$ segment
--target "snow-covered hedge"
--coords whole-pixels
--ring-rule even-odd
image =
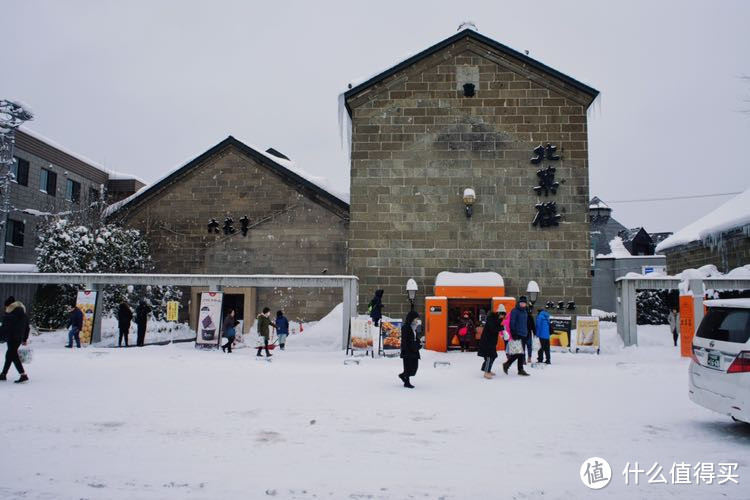
[[[39,272],[60,273],[144,273],[154,270],[148,245],[137,230],[124,228],[110,224],[98,224],[94,227],[89,227],[65,218],[50,218],[40,224],[37,264]],[[71,284],[61,286],[51,285],[40,288],[34,303],[32,317],[36,324],[45,328],[56,328],[64,325],[67,318],[66,307],[74,302],[77,291],[83,289],[83,284]],[[180,299],[181,291],[175,287],[109,286],[104,289],[104,313],[112,313],[123,299],[134,307],[142,297],[151,305],[155,318],[160,319],[166,315],[166,301]]]

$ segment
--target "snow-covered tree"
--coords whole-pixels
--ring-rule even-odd
[[[669,290],[642,290],[637,292],[636,296],[637,324],[646,324],[659,325],[668,323],[669,305]]]
[[[124,228],[110,224],[100,223],[90,227],[66,218],[49,218],[40,224],[38,234],[39,238],[37,264],[40,272],[59,273],[146,273],[152,271],[154,266],[149,253],[149,246],[137,230]],[[133,287],[111,285],[105,288],[103,299],[105,313],[112,313],[123,299],[134,307],[142,297],[149,302],[156,318],[161,319],[166,313],[166,300],[179,300],[181,293],[179,289],[165,286]],[[54,328],[63,325],[66,319],[66,307],[74,301],[77,291],[84,288],[79,283],[61,286],[47,286],[40,289],[33,310],[34,319],[40,326]]]

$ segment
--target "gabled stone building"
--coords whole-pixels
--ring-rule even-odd
[[[111,207],[110,219],[140,230],[149,243],[157,272],[187,274],[345,274],[349,204],[341,196],[337,196],[313,182],[281,153],[271,149],[265,152],[253,148],[231,136],[135,195]],[[340,300],[340,289],[233,289],[225,289],[225,308],[234,307],[248,329],[258,310],[266,306],[284,310],[291,319],[318,319],[331,310]],[[188,291],[191,325],[197,321],[198,293],[207,290],[194,288]],[[232,219],[231,231],[224,231],[226,217]],[[242,217],[247,217],[246,231],[243,235]],[[213,218],[217,224],[208,225]]]
[[[348,270],[360,278],[360,306],[365,305],[377,287],[385,289],[386,313],[398,315],[408,311],[404,287],[409,278],[416,279],[420,287],[419,300],[432,293],[435,278],[440,271],[496,271],[504,277],[507,295],[522,294],[531,279],[541,285],[540,301],[574,300],[579,314],[588,312],[591,304],[590,250],[588,212],[589,192],[587,111],[599,91],[470,29],[459,32],[344,93],[345,106],[351,120],[351,197]],[[533,189],[541,183],[536,172],[550,166],[556,169],[546,192]],[[535,226],[537,207],[555,201],[559,224],[552,213]],[[471,208],[465,207],[464,193],[474,191],[476,200]],[[538,146],[543,146],[541,162],[530,162]],[[546,144],[557,147],[545,151]]]

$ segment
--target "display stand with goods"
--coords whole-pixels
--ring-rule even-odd
[[[361,355],[374,357],[374,338],[378,331],[378,327],[374,326],[371,318],[367,317],[355,317],[351,319],[348,334],[348,339],[346,353],[348,355],[355,355],[355,351]]]
[[[198,321],[198,331],[196,337],[196,348],[210,349],[214,349],[218,348],[221,342],[222,334],[220,326],[222,322],[221,315],[223,296],[223,292],[206,292],[201,294]]]
[[[401,342],[401,335],[402,319],[390,319],[386,320],[385,318],[380,321],[380,337],[379,355],[390,357],[400,356]]]

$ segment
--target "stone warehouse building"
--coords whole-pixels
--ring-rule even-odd
[[[27,129],[23,129],[16,132],[12,171],[14,175],[10,194],[12,210],[8,217],[6,233],[6,263],[32,263],[36,262],[37,228],[41,214],[54,214],[84,210],[92,202],[100,199],[103,192],[108,201],[114,201],[134,193],[145,184],[135,178],[115,177],[94,163],[64,149],[38,134]]]
[[[349,207],[344,195],[335,195],[322,187],[279,152],[272,149],[262,152],[230,136],[226,139],[141,192],[110,207],[110,219],[140,230],[149,243],[157,272],[187,274],[344,274],[346,270],[346,254]],[[229,289],[225,289],[224,309],[234,308],[248,330],[259,308],[267,306],[284,310],[290,319],[310,320],[320,318],[340,302],[340,289]],[[190,322],[194,326],[197,322],[199,294],[207,289],[192,288],[188,293]]]
[[[343,93],[351,125],[351,196],[348,271],[360,278],[360,310],[378,287],[385,289],[386,312],[397,316],[408,311],[404,288],[409,277],[418,280],[421,297],[432,294],[436,275],[443,270],[463,272],[496,271],[505,278],[506,294],[516,296],[524,291],[529,280],[536,280],[542,289],[539,301],[575,301],[578,314],[588,312],[591,305],[587,112],[599,91],[480,34],[468,28]],[[475,202],[469,210],[464,204],[472,202],[469,189],[475,191]]]
[[[726,273],[738,267],[750,264],[750,187],[716,209],[660,242],[655,250],[666,255],[668,274],[675,274],[691,268],[696,269],[708,264],[714,264],[720,272]]]

